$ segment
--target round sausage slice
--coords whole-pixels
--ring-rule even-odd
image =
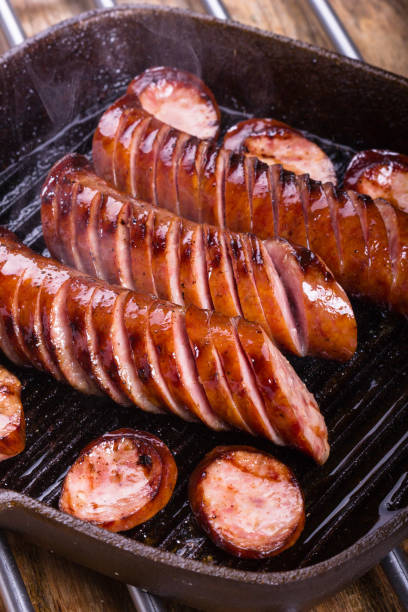
[[[305,520],[303,495],[296,479],[290,469],[267,453],[248,446],[220,446],[207,454],[194,471],[190,479],[189,488],[189,497],[192,510],[199,524],[217,546],[238,557],[255,558],[263,558],[276,555],[294,544],[303,530]]]
[[[286,124],[276,120],[267,118],[259,119],[255,118],[240,122],[228,130],[223,140],[223,148],[238,153],[244,153],[258,158],[269,165],[280,164],[286,169],[299,175],[304,174],[309,174],[311,178],[323,182],[337,183],[336,174],[332,162],[319,146],[303,136],[300,132]]]
[[[26,438],[25,431],[25,420],[21,400],[21,384],[19,380],[7,370],[0,366],[0,461],[10,458],[18,454],[24,450]]]
[[[374,149],[359,152],[352,159],[346,171],[344,179],[344,188],[356,191],[363,194],[368,195],[374,199],[383,198],[404,212],[408,213],[408,156],[391,151]]]
[[[60,510],[83,520],[91,522],[114,532],[128,530],[152,517],[167,504],[173,492],[177,477],[177,469],[174,459],[166,445],[154,435],[145,432],[128,429],[121,429],[105,434],[85,447],[67,474],[63,486],[59,504]]]
[[[132,93],[137,95],[144,109],[161,121],[177,129],[202,139],[208,139],[215,138],[218,134],[220,122],[220,111],[214,96],[208,87],[195,75],[185,71],[169,67],[156,67],[148,69],[133,79],[128,88],[128,93]]]

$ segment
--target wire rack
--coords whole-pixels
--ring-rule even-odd
[[[0,592],[7,612],[33,612],[33,607],[13,555],[8,545],[5,534],[0,533]],[[349,36],[339,18],[327,0],[308,0],[309,5],[317,17],[336,50],[340,53],[352,59],[364,60],[359,51]],[[401,547],[395,547],[381,563],[382,567],[404,610],[408,610],[408,564],[407,557]],[[10,47],[20,44],[25,40],[26,36],[9,0],[0,0],[0,26]],[[129,593],[136,610],[140,612],[164,612],[167,608],[165,601],[138,588],[128,585]],[[201,0],[203,7],[208,14],[223,20],[231,19],[229,13],[221,0]],[[116,4],[115,0],[94,0],[95,8],[106,9],[114,8]]]

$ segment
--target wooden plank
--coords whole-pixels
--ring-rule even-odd
[[[12,535],[10,541],[34,606],[37,611],[114,612],[129,612],[134,609],[125,586],[90,570],[69,562],[52,553],[42,550],[27,542],[20,535]],[[368,62],[408,76],[408,51],[405,44],[408,39],[408,0],[362,0],[332,0],[334,6],[364,57]],[[233,18],[239,21],[329,48],[331,44],[315,17],[310,11],[307,0],[224,0]],[[361,612],[402,611],[382,571],[379,566],[333,597],[316,607],[313,612]],[[63,19],[94,7],[91,0],[11,0],[29,36]],[[154,4],[170,5],[202,11],[199,0],[152,0]],[[188,609],[178,605],[171,605],[170,609],[180,611]],[[6,49],[5,43],[0,35],[0,52]],[[5,611],[0,602],[0,612]]]

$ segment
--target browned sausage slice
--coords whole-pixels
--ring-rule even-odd
[[[346,171],[344,179],[344,188],[354,190],[373,198],[384,198],[393,204],[396,208],[400,208],[404,212],[408,212],[408,156],[391,151],[374,149],[359,152],[352,159]]]
[[[165,123],[171,126],[202,139],[215,138],[218,134],[220,119],[220,110],[212,93],[206,85],[195,75],[179,69],[167,67],[154,67],[146,70],[132,81],[128,88],[128,93],[137,95],[144,109]]]
[[[294,545],[303,530],[305,519],[304,501],[301,489],[294,475],[289,468],[267,453],[248,446],[221,446],[208,453],[195,469],[189,481],[189,497],[192,510],[199,524],[215,544],[229,553],[239,557],[252,558],[263,558],[275,555]]]
[[[320,147],[305,137],[298,131],[286,124],[274,119],[266,118],[261,119],[255,118],[240,122],[231,128],[225,135],[223,145],[224,149],[238,153],[242,152],[257,158],[270,165],[280,164],[286,169],[298,174],[308,174],[314,179],[324,182],[329,181],[336,185],[337,180],[333,164]]]
[[[24,414],[20,397],[21,393],[21,386],[20,381],[7,370],[0,366],[0,462],[16,455],[23,451],[25,447],[25,421]]]
[[[85,447],[69,471],[64,482],[59,504],[61,510],[82,520],[89,521],[112,532],[128,530],[150,519],[166,506],[172,495],[177,479],[177,467],[172,455],[166,445],[157,437],[145,432],[128,429],[121,429],[105,434]]]

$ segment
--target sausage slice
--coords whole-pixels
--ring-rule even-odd
[[[346,171],[344,179],[344,188],[354,190],[374,198],[383,198],[404,212],[408,212],[408,156],[390,151],[373,149],[359,152],[352,159]]]
[[[214,138],[218,135],[220,120],[220,111],[213,94],[205,84],[195,75],[185,71],[169,67],[155,67],[148,69],[134,79],[128,87],[128,93],[137,95],[144,109],[166,124],[202,139]]]
[[[299,485],[291,470],[269,454],[249,446],[219,446],[205,456],[192,473],[189,484],[189,497],[192,510],[198,523],[217,546],[238,557],[253,558],[263,558],[276,555],[294,544],[303,530],[305,518],[303,495]]]
[[[85,447],[82,451],[65,478],[59,503],[60,510],[83,520],[91,522],[112,532],[128,530],[150,519],[167,504],[173,492],[177,478],[177,468],[174,459],[167,446],[157,437],[148,433],[125,428],[105,434]]]
[[[338,183],[332,162],[319,146],[303,136],[300,132],[288,125],[274,119],[265,118],[261,119],[256,118],[240,122],[228,130],[224,138],[223,148],[237,153],[246,153],[257,158],[270,165],[275,164],[280,164],[286,169],[298,174],[308,174],[314,179],[324,182],[329,181],[334,184]]]
[[[19,380],[4,368],[0,366],[0,461],[13,457],[23,451],[25,447],[25,419],[20,397],[21,391],[21,385]]]

